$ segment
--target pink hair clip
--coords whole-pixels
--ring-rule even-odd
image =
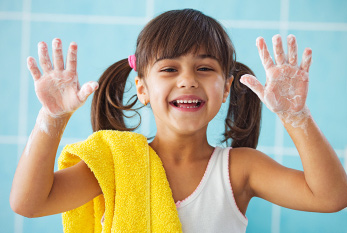
[[[129,66],[133,69],[134,69],[135,72],[136,70],[136,59],[135,55],[130,55],[128,58]]]

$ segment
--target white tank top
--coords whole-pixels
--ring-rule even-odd
[[[210,158],[204,175],[195,191],[188,197],[182,201],[178,201],[176,205],[180,221],[182,225],[182,229],[184,233],[210,233],[214,232],[223,233],[231,233],[246,232],[246,228],[249,220],[241,213],[237,206],[234,198],[229,176],[229,150],[232,148],[224,148],[216,147]]]

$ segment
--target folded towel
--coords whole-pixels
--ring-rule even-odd
[[[160,159],[153,149],[148,145],[146,137],[140,134],[129,132],[123,132],[111,130],[102,130],[92,134],[87,140],[65,146],[58,160],[59,170],[72,166],[82,160],[86,163],[93,173],[98,181],[103,193],[89,202],[75,209],[62,214],[64,232],[70,233],[109,232],[182,232],[182,228],[176,207],[163,165]],[[104,222],[102,227],[101,220],[104,214]]]

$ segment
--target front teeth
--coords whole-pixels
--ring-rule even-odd
[[[198,100],[177,100],[177,103],[197,103],[200,101]]]
[[[196,106],[182,106],[184,105],[179,106],[181,108],[197,108],[199,107],[198,104],[199,103],[203,102],[200,100],[176,100],[173,102],[177,104],[190,103],[195,103],[198,105]],[[177,107],[179,107],[177,106],[175,106]]]

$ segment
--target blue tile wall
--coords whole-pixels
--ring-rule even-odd
[[[265,200],[258,198],[253,198],[249,204],[246,216],[247,216],[248,220],[247,232],[255,232],[253,233],[260,232],[271,232],[271,224],[272,208],[272,204],[269,202]]]
[[[13,0],[11,1],[0,1],[0,9],[2,12],[11,11],[15,12],[16,11],[21,11],[22,9],[23,1],[21,0]]]
[[[32,12],[39,13],[65,14],[97,15],[110,16],[144,17],[146,13],[144,9],[145,9],[146,5],[146,1],[133,0],[123,1],[118,0],[114,1],[102,0],[97,1],[89,0],[82,1],[76,0],[71,0],[53,1],[48,4],[43,0],[32,0]]]
[[[262,3],[260,4],[255,1],[251,0],[237,1],[239,0],[231,0],[227,1],[223,0],[217,0],[213,1],[205,0],[195,0],[191,1],[180,0],[176,1],[156,1],[154,9],[155,9],[155,13],[161,13],[165,11],[175,9],[192,8],[200,10],[207,14],[215,18],[221,19],[254,20],[279,20],[280,12],[272,9],[278,9],[280,6],[280,1],[272,0],[266,1],[265,5]]]
[[[167,10],[189,8],[198,9],[222,22],[231,38],[236,49],[237,60],[249,66],[254,72],[261,83],[265,84],[266,77],[255,44],[256,38],[260,36],[264,37],[268,45],[271,55],[273,55],[271,39],[274,34],[293,34],[297,37],[299,49],[299,59],[306,46],[313,49],[313,61],[310,72],[309,94],[307,104],[316,122],[340,157],[342,164],[346,165],[347,153],[347,142],[345,134],[347,130],[347,43],[347,1],[343,0],[262,0],[197,0],[185,1],[143,0],[115,1],[107,0],[91,1],[66,0],[56,1],[32,0],[1,0],[0,8],[0,84],[3,88],[0,92],[0,180],[0,220],[1,232],[28,233],[57,233],[63,231],[60,214],[34,219],[28,219],[14,214],[10,207],[9,198],[12,181],[20,153],[35,124],[36,118],[41,105],[36,96],[32,78],[27,70],[21,70],[29,55],[37,59],[37,44],[41,41],[47,42],[50,54],[52,38],[62,38],[64,57],[71,40],[78,43],[78,72],[81,85],[92,80],[96,81],[111,64],[134,53],[138,34],[149,19]],[[246,215],[249,220],[247,233],[260,232],[284,233],[295,232],[347,232],[347,209],[330,214],[295,211],[275,206],[269,202],[255,197],[250,203]],[[286,131],[277,125],[277,116],[264,106],[262,112],[262,122],[258,149],[290,168],[303,170],[298,154],[291,152],[295,145]],[[84,104],[72,117],[64,133],[63,140],[70,143],[86,139],[92,132],[90,121],[90,108],[92,97]],[[220,145],[224,128],[224,119],[228,106],[226,102],[217,115],[210,123],[208,129],[208,140],[213,145]],[[154,118],[149,106],[140,110],[143,123],[136,132],[151,136],[155,136],[156,130]],[[28,86],[23,85],[28,94],[23,97],[28,102],[24,115],[20,115],[20,87],[24,78],[28,79]],[[127,87],[130,91],[125,97],[125,102],[135,93],[134,80],[136,73],[131,71]],[[126,120],[127,125],[137,125],[138,118]],[[136,19],[138,23],[129,25],[127,20]],[[59,155],[65,144],[61,142],[57,154]],[[276,149],[283,154],[275,154]],[[25,123],[23,127],[19,122]],[[22,132],[26,135],[18,135]]]
[[[0,55],[1,63],[0,61],[1,79],[0,83],[2,87],[4,87],[0,93],[0,107],[3,113],[1,117],[3,122],[6,122],[6,124],[0,124],[0,134],[5,135],[16,135],[18,131],[18,106],[19,102],[20,82],[20,72],[21,40],[21,23],[17,21],[9,21],[5,20],[0,22],[0,35],[2,35],[0,38]]]
[[[303,1],[299,0],[291,0],[289,10],[289,21],[310,22],[332,22],[345,23],[347,19],[346,8],[347,10],[347,2],[342,0],[329,1],[327,0],[307,0]]]
[[[1,186],[0,197],[0,217],[1,231],[6,232],[14,232],[14,215],[12,211],[9,203],[9,199],[12,183],[12,178],[14,175],[17,164],[17,145],[12,145],[0,144],[1,157],[0,170],[0,182]]]

